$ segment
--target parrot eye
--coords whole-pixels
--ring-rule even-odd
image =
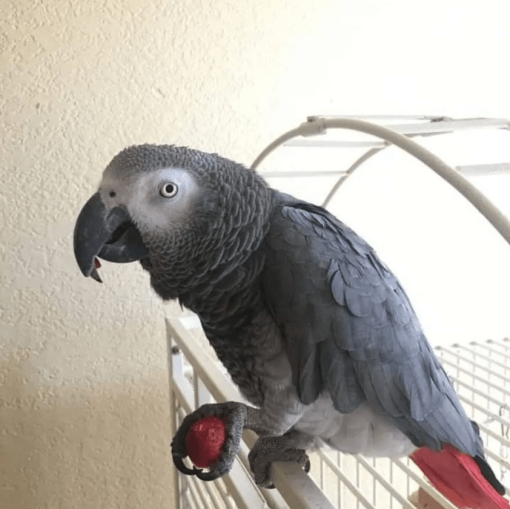
[[[178,192],[178,188],[176,184],[169,182],[167,182],[160,187],[160,195],[166,198],[170,198],[175,196]]]

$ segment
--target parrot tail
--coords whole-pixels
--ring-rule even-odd
[[[445,444],[440,452],[423,447],[414,452],[410,457],[424,473],[436,489],[455,505],[461,509],[509,509],[510,505],[508,500],[504,498],[505,488],[496,478],[490,467],[484,459],[478,456],[474,458],[458,450],[451,445]]]

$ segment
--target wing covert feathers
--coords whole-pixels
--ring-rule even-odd
[[[366,400],[376,409],[389,416],[395,424],[417,447],[427,446],[438,451],[443,443],[449,443],[472,455],[477,454],[479,447],[477,435],[472,428],[448,379],[425,338],[410,302],[396,278],[380,260],[371,247],[351,230],[323,209],[303,202],[286,202],[276,209],[266,241],[266,264],[263,276],[264,296],[276,322],[282,331],[293,372],[293,379],[302,403],[311,404],[326,390],[330,393],[336,409],[342,413],[350,413]]]

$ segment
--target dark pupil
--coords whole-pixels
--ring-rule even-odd
[[[167,184],[165,187],[165,192],[168,194],[173,194],[174,192],[174,185],[171,184]]]

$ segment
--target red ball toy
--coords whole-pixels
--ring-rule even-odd
[[[224,422],[219,418],[215,416],[206,416],[193,424],[186,435],[186,447],[187,453],[194,465],[199,468],[206,468],[216,463],[220,456],[226,437],[226,427]]]

